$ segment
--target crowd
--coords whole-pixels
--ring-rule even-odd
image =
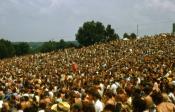
[[[134,40],[119,40],[103,43],[96,44],[88,47],[83,47],[79,49],[71,48],[49,53],[42,53],[0,60],[0,112],[175,112],[175,40],[175,36],[168,34],[159,34],[161,35],[150,36],[146,36],[142,38]]]

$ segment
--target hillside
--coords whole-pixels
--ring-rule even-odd
[[[77,49],[73,48],[69,49],[60,50],[56,52],[33,54],[35,55],[29,55],[0,60],[0,95],[4,97],[3,101],[6,103],[8,100],[10,105],[16,104],[12,101],[18,101],[18,99],[13,100],[18,97],[21,105],[26,105],[25,109],[40,109],[40,105],[47,105],[48,108],[53,109],[57,109],[57,105],[66,106],[68,111],[73,109],[75,104],[82,104],[83,108],[87,106],[86,102],[89,102],[93,107],[93,103],[98,97],[98,101],[104,103],[106,108],[109,105],[107,101],[111,100],[110,94],[114,103],[121,103],[127,107],[128,111],[133,110],[136,108],[140,109],[140,105],[146,107],[146,96],[153,98],[153,101],[157,101],[157,95],[161,97],[165,94],[167,99],[170,90],[175,91],[175,37],[170,35],[155,35],[157,36],[147,37],[135,40],[122,40],[112,41],[108,43],[103,43]],[[166,105],[174,106],[173,102]],[[133,102],[128,102],[130,98]],[[137,104],[142,103],[138,106],[133,104]],[[173,98],[171,101],[174,102]],[[121,107],[123,109],[127,109],[122,107]]]
[[[159,65],[159,69],[164,63],[168,67],[173,67],[170,65],[174,64],[175,54],[175,38],[171,36],[156,36],[152,37],[147,37],[140,39],[132,41],[133,40],[127,41],[122,40],[110,42],[111,43],[93,45],[93,46],[81,48],[82,49],[66,49],[63,51],[54,52],[42,54],[29,55],[24,57],[18,57],[11,59],[4,60],[0,61],[1,65],[5,63],[4,67],[9,69],[8,71],[16,73],[18,72],[18,68],[21,72],[20,75],[27,74],[50,74],[50,75],[57,71],[56,75],[57,74],[61,74],[63,73],[67,74],[71,73],[71,62],[76,62],[79,66],[79,74],[85,73],[88,74],[95,74],[97,71],[100,75],[104,71],[110,69],[118,73],[123,73],[122,69],[127,68],[128,70],[133,69],[131,70],[142,72],[138,70],[142,68],[142,67],[146,67],[151,68],[155,66],[151,65],[154,63]],[[1,74],[6,74],[5,69],[1,68]],[[148,58],[148,62],[145,62],[144,58]],[[15,67],[9,67],[13,65]],[[30,43],[34,45],[36,44]]]

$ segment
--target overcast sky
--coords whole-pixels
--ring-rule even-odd
[[[175,22],[175,0],[0,0],[0,38],[7,39],[11,41],[39,41],[58,40],[62,38],[65,40],[75,40],[75,34],[80,26],[85,22],[93,20],[102,22],[104,25],[111,24],[112,26],[119,35],[122,36],[124,32],[132,33],[131,32],[137,33],[137,23],[139,26],[139,35],[152,34],[163,32],[172,32],[172,23]]]

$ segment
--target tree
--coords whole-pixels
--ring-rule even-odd
[[[30,48],[29,44],[25,42],[20,42],[22,43],[14,44],[15,52],[15,54],[19,56],[20,55],[28,54],[30,52]]]
[[[76,40],[82,45],[87,46],[93,44],[97,42],[104,41],[106,39],[105,32],[105,26],[100,22],[96,22],[93,21],[89,22],[85,22],[82,27],[80,27],[76,35]]]
[[[39,47],[39,52],[44,52],[42,53],[47,52],[56,51],[56,50],[68,48],[73,47],[77,47],[74,43],[70,42],[65,42],[64,39],[61,39],[59,42],[53,41],[44,42],[40,48]]]
[[[67,43],[63,40],[65,39],[61,39],[57,44],[57,49],[63,49],[67,47]]]
[[[125,34],[124,32],[123,39],[125,38],[130,39],[136,39],[137,37],[135,33],[131,33],[129,36],[126,32]]]
[[[0,42],[0,59],[4,58],[8,56],[8,51],[4,43]]]
[[[106,40],[108,41],[115,40],[119,39],[119,37],[115,32],[115,30],[111,28],[111,25],[107,25],[106,30]]]
[[[136,39],[137,37],[135,33],[131,33],[130,38],[131,39]]]
[[[78,48],[78,45],[75,44],[71,42],[67,42],[67,48],[73,48],[71,47]]]
[[[3,58],[10,57],[14,56],[15,52],[15,51],[14,47],[10,41],[2,39],[0,39],[0,58],[2,59]]]
[[[129,35],[126,33],[124,33],[123,38],[124,39],[125,38],[129,39]]]
[[[53,41],[49,41],[47,42],[43,42],[45,43],[41,46],[39,51],[42,52],[48,52],[53,51],[57,49],[57,42]]]

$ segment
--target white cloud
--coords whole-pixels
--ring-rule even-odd
[[[12,4],[19,5],[20,4],[19,0],[9,0],[9,2],[14,3]]]
[[[50,0],[51,2],[50,8],[51,7],[55,7],[59,6],[64,3],[64,0]]]
[[[148,5],[150,7],[158,9],[160,11],[168,11],[175,12],[175,1],[173,0],[146,0],[146,2]]]
[[[25,13],[29,12],[38,13],[44,14],[52,12],[54,10],[59,8],[65,4],[69,2],[69,0],[24,0],[26,1],[22,0],[24,1],[20,0],[6,0],[8,1],[3,1],[1,2],[0,0],[0,12],[5,12],[1,10],[7,9],[11,9],[9,10],[14,9],[18,11],[16,12],[23,12],[28,11]]]
[[[67,40],[72,40],[75,38],[75,34],[79,27],[86,21],[95,20],[100,21],[105,24],[111,24],[113,28],[115,28],[118,33],[122,34],[125,32],[136,32],[136,24],[153,23],[159,21],[167,20],[167,18],[175,18],[174,14],[175,10],[175,0],[0,0],[0,36],[3,34],[7,34],[4,36],[11,38],[11,40],[18,40],[20,41],[25,40],[29,40],[36,41],[36,36],[40,40],[48,40],[52,37],[56,37],[61,38],[58,36],[63,36],[67,35]],[[155,33],[156,29],[160,31],[170,31],[168,24],[163,25],[162,30],[154,24],[152,25],[148,25],[148,27],[145,26],[148,30],[141,29],[143,33],[147,33],[151,32]]]

